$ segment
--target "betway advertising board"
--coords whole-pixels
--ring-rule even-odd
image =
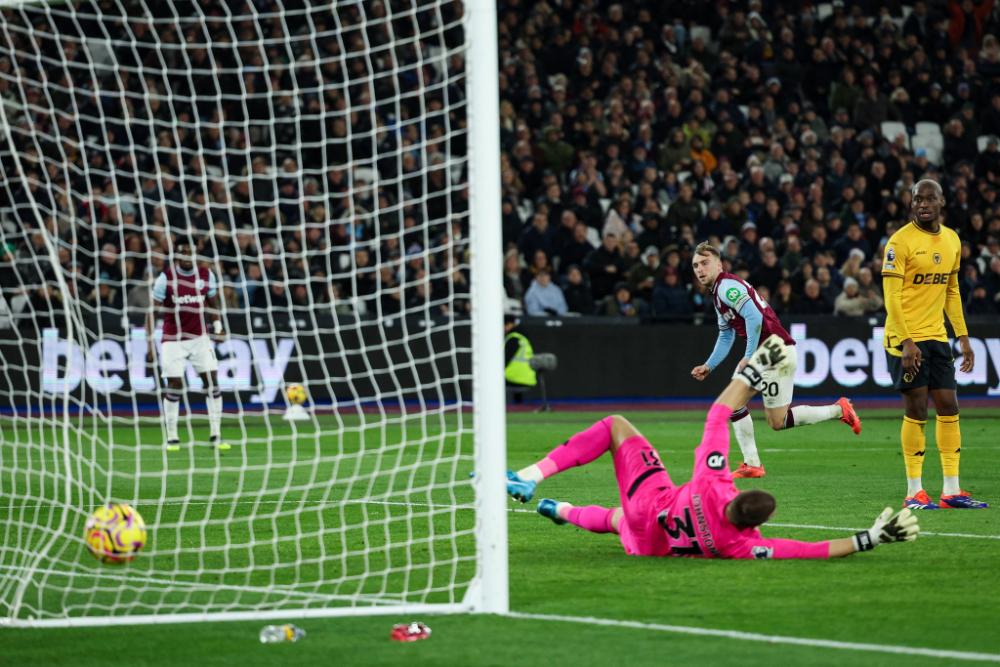
[[[357,328],[350,337],[341,337],[337,347],[313,334],[297,335],[288,332],[233,337],[216,344],[222,391],[239,393],[246,404],[266,404],[281,400],[279,392],[289,382],[305,382],[315,400],[357,400],[387,394],[411,399],[430,388],[436,399],[451,400],[471,378],[470,354],[446,355],[455,343],[443,332],[412,336],[399,329],[371,326]],[[713,394],[726,381],[743,351],[743,341],[738,339],[726,362],[704,384],[690,378],[690,369],[707,359],[715,340],[715,327],[680,324],[622,326],[591,321],[526,321],[520,329],[530,338],[536,352],[553,352],[559,357],[559,369],[545,376],[550,398],[698,398]],[[156,393],[155,367],[145,361],[146,333],[136,326],[123,335],[93,338],[85,345],[62,338],[56,329],[43,329],[40,342],[1,340],[9,377],[19,389],[55,396],[64,392],[118,395]],[[797,344],[796,396],[894,395],[882,345],[882,327],[855,320],[813,318],[785,323]],[[961,395],[1000,397],[1000,323],[972,323],[970,340],[976,360],[972,372],[961,372],[956,348],[956,375]],[[189,367],[186,380],[190,388],[200,390],[202,382]],[[467,327],[461,328],[462,339],[468,339]]]
[[[633,398],[702,398],[714,396],[728,380],[744,352],[745,340],[737,339],[728,357],[704,383],[693,380],[689,371],[709,358],[718,333],[714,322],[698,326],[685,324],[639,325],[632,326],[599,322],[588,324],[550,320],[527,321],[520,327],[532,343],[535,352],[554,352],[559,358],[558,370],[545,376],[550,398],[626,399]],[[784,322],[797,344],[796,397],[817,396],[894,396],[883,347],[883,327],[861,319],[818,317]],[[960,395],[1000,397],[1000,317],[984,322],[970,321],[970,339],[976,366],[967,374],[957,369],[960,362],[956,343],[956,372]]]
[[[470,395],[469,325],[418,319],[408,323],[398,319],[380,324],[353,321],[339,327],[332,324],[321,330],[286,328],[281,330],[243,329],[214,344],[218,363],[219,385],[230,402],[236,393],[244,406],[284,403],[282,391],[290,383],[304,383],[313,402],[393,402],[417,400],[451,401]],[[16,406],[35,404],[39,395],[53,399],[67,393],[87,403],[98,400],[119,403],[154,402],[158,384],[163,386],[155,365],[147,361],[148,337],[143,327],[134,326],[112,333],[95,333],[93,328],[86,330],[85,343],[76,337],[68,339],[56,327],[32,331],[34,338],[16,329],[0,330],[1,382],[7,382]],[[188,364],[185,385],[194,392],[204,389],[200,378]],[[153,344],[159,349],[159,331]]]

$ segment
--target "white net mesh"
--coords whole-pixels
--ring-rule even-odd
[[[403,604],[460,604],[476,572],[473,422],[468,412],[472,381],[464,14],[460,2],[421,0],[322,3],[282,0],[174,2],[103,0],[64,4],[27,3],[0,10],[0,223],[2,300],[0,310],[0,619],[43,619],[394,607]],[[159,415],[163,393],[158,364],[147,363],[145,322],[153,279],[171,263],[167,242],[178,231],[194,235],[200,263],[217,276],[227,337],[216,345],[224,404],[223,437],[234,449],[219,453],[206,445],[205,387],[189,367],[181,407],[181,452],[167,453]],[[91,509],[110,500],[132,503],[151,529],[143,554],[124,569],[100,565],[83,548],[83,524]],[[286,385],[306,386],[310,418],[299,423],[282,420]]]

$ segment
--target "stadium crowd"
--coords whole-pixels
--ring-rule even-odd
[[[703,239],[721,247],[727,267],[750,282],[778,313],[863,315],[881,312],[880,259],[886,239],[907,220],[911,184],[925,175],[941,181],[948,201],[947,221],[963,238],[962,293],[968,315],[1000,313],[1000,41],[1000,19],[992,0],[889,3],[712,2],[620,3],[597,0],[501,0],[498,9],[504,291],[531,315],[684,318],[713,309],[690,272],[691,249]],[[419,32],[422,55],[445,53],[459,42],[457,3],[387,19],[386,3],[321,7],[261,0],[252,3],[147,3],[154,15],[106,21],[116,66],[98,65],[79,40],[52,38],[51,20],[67,31],[95,29],[59,12],[6,11],[9,28],[0,44],[0,91],[11,132],[0,135],[0,157],[11,175],[0,189],[0,217],[4,218],[0,271],[5,300],[43,312],[61,306],[41,225],[55,236],[72,296],[91,307],[146,311],[152,276],[163,267],[168,231],[194,228],[202,253],[216,263],[229,309],[396,313],[405,308],[449,314],[468,310],[467,189],[451,158],[465,155],[463,59],[455,54],[422,66],[411,36]],[[362,113],[371,83],[380,102]],[[122,11],[117,3],[97,2],[106,12]],[[430,93],[414,96],[422,81]]]
[[[118,3],[105,0],[83,0],[73,10],[30,5],[3,10],[0,44],[0,100],[10,132],[0,132],[0,223],[0,306],[44,321],[48,313],[63,312],[66,295],[87,314],[119,316],[122,308],[139,320],[149,308],[152,279],[164,269],[175,235],[193,236],[201,260],[214,266],[228,310],[255,313],[289,313],[305,320],[320,313],[394,316],[404,309],[419,314],[447,315],[469,311],[467,188],[461,167],[466,153],[461,8],[458,2],[309,3],[292,0]],[[43,227],[54,242],[69,292],[59,287]]]
[[[527,315],[578,313],[623,316],[683,317],[713,308],[690,270],[692,248],[705,239],[721,248],[728,268],[752,284],[778,313],[862,315],[881,312],[880,259],[885,242],[907,219],[911,184],[925,176],[941,181],[948,202],[947,221],[963,238],[961,289],[968,314],[996,314],[1000,303],[1000,212],[996,191],[1000,177],[1000,21],[991,0],[901,3],[682,2],[646,4],[567,0],[544,2],[500,2],[501,118],[505,288],[509,298],[523,299]]]

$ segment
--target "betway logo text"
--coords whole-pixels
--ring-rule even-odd
[[[193,294],[189,295],[173,296],[174,303],[179,305],[198,304],[202,304],[204,301],[204,295],[198,294]]]
[[[127,371],[131,392],[155,392],[156,381],[146,360],[147,336],[143,328],[132,328],[126,343],[108,339],[99,340],[86,349],[75,342],[61,339],[56,328],[43,329],[41,376],[42,391],[56,395],[75,390],[83,381],[96,392],[109,393],[121,390],[126,385],[122,374]],[[283,383],[284,373],[294,348],[294,340],[287,338],[278,339],[273,355],[268,341],[257,339],[248,341],[231,338],[215,345],[219,361],[218,376],[221,389],[225,391],[248,391],[252,389],[252,371],[256,370],[258,393],[250,397],[251,403],[271,403]],[[186,370],[186,386],[194,390],[201,390],[204,384],[189,364]],[[159,330],[155,340],[159,347]]]
[[[883,327],[873,327],[871,337],[867,340],[852,338],[841,339],[831,347],[822,340],[807,337],[807,325],[799,323],[790,326],[790,334],[796,342],[797,357],[796,386],[805,387],[815,387],[830,379],[845,387],[859,386],[871,380],[881,387],[891,387],[892,381],[887,369],[886,354],[883,347]],[[960,386],[975,385],[986,386],[989,395],[1000,395],[1000,381],[996,387],[988,387],[990,366],[1000,378],[1000,338],[976,338],[970,336],[970,344],[975,357],[975,368],[968,374],[958,369],[961,362],[956,346],[956,380]]]

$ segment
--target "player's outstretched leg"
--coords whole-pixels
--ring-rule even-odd
[[[567,441],[554,449],[538,462],[516,472],[507,471],[507,492],[512,498],[521,502],[529,502],[533,496],[536,487],[542,480],[569,468],[584,465],[598,458],[611,447],[614,416],[609,416],[597,422],[587,429],[576,434]]]
[[[593,533],[617,533],[616,523],[616,515],[621,516],[621,508],[609,508],[597,505],[582,506],[578,507],[566,502],[561,502],[550,499],[542,499],[537,508],[538,513],[548,518],[558,525],[569,523]]]
[[[856,436],[861,434],[862,424],[850,400],[845,397],[840,397],[834,404],[816,406],[812,405],[799,405],[789,408],[785,411],[783,421],[779,416],[772,426],[778,430],[809,425],[834,419],[838,419],[849,426]]]

